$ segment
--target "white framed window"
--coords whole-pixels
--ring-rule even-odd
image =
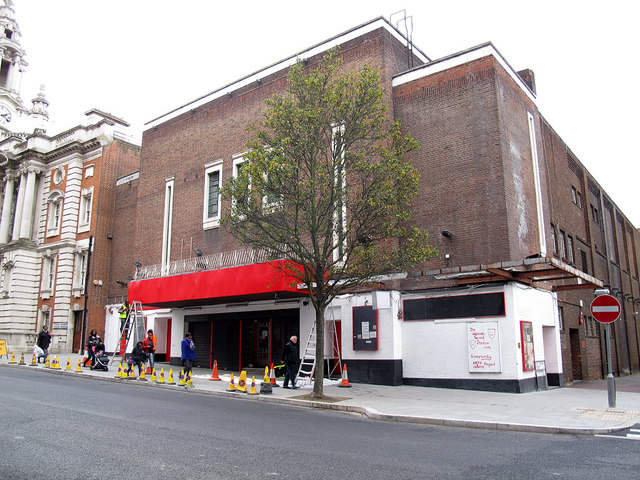
[[[43,305],[40,311],[40,319],[39,330],[41,330],[44,325],[46,325],[50,328],[50,310],[48,306],[47,305]]]
[[[94,176],[95,167],[96,166],[92,164],[90,165],[85,166],[84,171],[84,178],[89,178]]]
[[[203,215],[203,228],[207,229],[219,227],[221,214],[221,199],[222,177],[222,159],[205,166],[204,198]]]
[[[84,250],[82,251],[76,252],[75,257],[74,268],[73,285],[72,292],[74,296],[78,297],[83,295],[85,291],[85,280],[87,268],[88,250]]]
[[[93,187],[81,190],[80,205],[78,223],[78,233],[85,232],[90,230],[91,220],[93,201]]]
[[[41,294],[41,298],[50,298],[53,294],[55,285],[57,256],[50,251],[47,251],[43,259],[42,271]]]
[[[11,259],[2,264],[2,290],[1,288],[2,297],[9,297],[11,293],[12,282],[13,276],[13,271],[14,263]]]
[[[234,156],[233,163],[232,171],[233,175],[233,178],[237,178],[240,174],[245,165],[246,161],[244,157],[244,153]],[[235,197],[232,201],[232,204],[235,208],[236,202]],[[251,185],[249,182],[249,189],[251,189]]]
[[[333,259],[337,262],[344,262],[346,253],[346,237],[347,221],[346,198],[346,173],[344,169],[344,165],[345,151],[343,141],[343,137],[345,130],[344,122],[333,126],[332,131],[332,156],[334,164],[336,190],[342,192],[338,199],[338,204],[335,211],[334,222],[333,243],[334,241]]]
[[[47,237],[55,236],[60,233],[60,226],[62,222],[63,204],[64,194],[58,190],[54,190],[49,195],[47,200],[48,206],[47,231]]]
[[[162,253],[162,272],[164,276],[168,272],[171,255],[172,220],[173,202],[175,183],[175,177],[170,177],[166,179],[165,188],[165,200],[163,220]]]

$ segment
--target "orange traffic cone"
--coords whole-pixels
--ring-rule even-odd
[[[349,388],[352,386],[349,384],[347,370],[347,366],[345,363],[343,370],[342,376],[342,380],[341,384],[338,385],[338,387],[345,388]]]
[[[228,389],[225,391],[232,392],[236,392],[237,390],[234,383],[234,378],[233,374],[231,374],[230,383]]]
[[[255,382],[255,376],[252,376],[252,381],[250,390],[248,393],[248,395],[259,395],[259,392],[257,392]]]
[[[211,381],[221,381],[221,378],[219,377],[218,370],[217,362],[218,361],[214,360],[214,364],[212,374],[210,378],[208,379]]]
[[[146,369],[145,373],[148,374],[152,374],[152,369],[150,365],[146,367]]]

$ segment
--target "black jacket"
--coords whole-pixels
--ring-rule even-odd
[[[134,362],[137,363],[141,363],[145,361],[146,359],[146,355],[141,346],[136,345],[133,349],[132,352],[131,356]]]
[[[298,346],[291,341],[288,341],[283,350],[283,358],[286,363],[297,363],[299,359]]]
[[[43,330],[38,334],[37,345],[43,350],[48,348],[50,344],[51,338],[51,334],[47,331]]]

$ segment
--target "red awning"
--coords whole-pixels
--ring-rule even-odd
[[[295,288],[298,281],[291,277],[286,277],[270,263],[255,264],[167,276],[148,279],[134,280],[129,283],[128,297],[130,301],[139,301],[144,305],[151,305],[159,307],[172,307],[208,304],[242,300],[274,299],[276,294],[281,298],[306,296],[304,291]]]

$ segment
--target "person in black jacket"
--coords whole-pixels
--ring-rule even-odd
[[[142,364],[147,358],[142,345],[142,341],[139,341],[132,351],[131,358],[132,361],[131,368],[133,368],[133,365],[137,365],[138,369],[138,375],[140,375],[142,370]]]
[[[285,377],[283,385],[283,388],[299,388],[296,384],[297,367],[298,365],[299,355],[297,343],[298,337],[293,335],[284,347],[283,352],[284,361],[286,368]],[[290,380],[291,387],[287,386]]]
[[[40,363],[40,359],[45,359],[49,354],[48,350],[51,342],[51,335],[48,330],[48,326],[46,324],[42,326],[42,330],[38,335],[37,341],[37,345],[43,350],[43,356],[38,356],[38,363]]]
[[[83,362],[83,366],[86,367],[89,360],[93,365],[95,362],[95,348],[98,342],[97,329],[92,329],[88,337],[87,344],[87,356]]]

